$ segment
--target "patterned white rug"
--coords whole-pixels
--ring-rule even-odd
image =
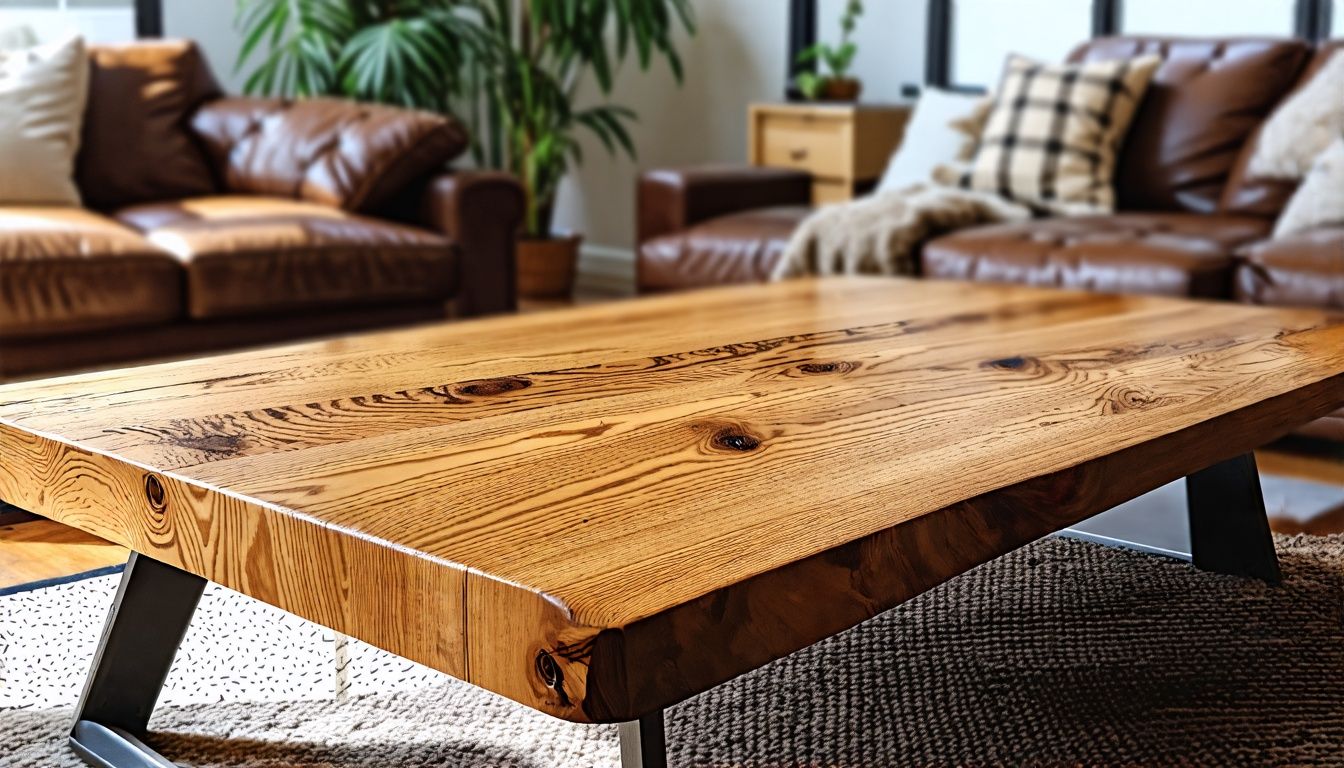
[[[1287,581],[1283,587],[1196,572],[1182,563],[1067,540],[1049,539],[989,564],[836,638],[818,644],[676,707],[668,715],[671,764],[677,768],[1019,765],[1344,766],[1344,537],[1278,539]],[[205,767],[611,768],[619,763],[614,728],[569,725],[331,633],[214,586],[207,593],[153,723],[153,744],[180,765]],[[64,744],[65,731],[117,579],[103,577],[0,599],[0,767],[78,766]]]
[[[358,695],[424,688],[442,683],[442,675],[212,583],[206,590],[159,703],[169,705],[226,702],[344,701]],[[0,708],[54,709],[74,707],[120,577],[109,575],[0,597]]]

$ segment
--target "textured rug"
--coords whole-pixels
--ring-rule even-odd
[[[1198,572],[1179,562],[1067,540],[1048,539],[978,569],[859,627],[694,698],[667,714],[672,766],[1127,766],[1344,766],[1344,537],[1278,539],[1287,582],[1281,587]],[[219,588],[211,588],[155,721],[154,745],[185,766],[609,768],[618,764],[614,728],[571,726],[330,634]],[[70,709],[115,581],[103,578],[0,599],[0,655],[5,661],[0,689],[13,709],[0,711],[0,766],[76,766],[63,745]],[[35,648],[15,647],[38,635],[46,639]]]

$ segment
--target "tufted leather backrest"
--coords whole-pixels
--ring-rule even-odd
[[[1219,210],[1228,179],[1250,135],[1294,85],[1313,50],[1307,42],[1287,39],[1199,39],[1148,37],[1114,37],[1090,41],[1073,52],[1070,61],[1091,61],[1127,58],[1156,53],[1164,58],[1131,128],[1119,161],[1116,180],[1120,210],[1211,212]]]
[[[277,196],[320,203],[350,211],[370,211],[408,185],[433,173],[466,150],[468,138],[458,123],[448,118],[425,112],[332,99],[289,101],[276,99],[228,98],[205,104],[191,121],[227,192]]]
[[[214,176],[188,125],[192,113],[203,102],[220,94],[217,84],[196,44],[183,40],[144,40],[131,43],[90,46],[90,86],[75,177],[85,203],[93,208],[108,209],[137,203],[206,194],[215,191]]]

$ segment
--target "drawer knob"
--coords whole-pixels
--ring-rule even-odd
[[[790,151],[790,158],[797,161],[806,159],[808,155],[808,150],[805,148],[797,148]]]

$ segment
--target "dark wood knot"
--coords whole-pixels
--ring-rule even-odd
[[[802,373],[811,375],[824,374],[833,374],[837,373],[842,374],[850,372],[854,370],[858,367],[856,363],[845,361],[832,361],[828,362],[819,362],[800,364],[797,369]]]
[[[463,395],[474,397],[482,397],[495,396],[525,389],[531,386],[532,382],[527,379],[519,377],[503,377],[505,378],[490,379],[464,383],[457,386],[456,391]]]
[[[152,509],[156,512],[163,512],[166,508],[167,504],[166,491],[160,479],[155,474],[146,474],[144,478],[144,489],[146,497]]]
[[[988,367],[1004,370],[1020,370],[1028,366],[1028,360],[1020,355],[1011,357],[988,361],[985,365]]]
[[[564,689],[564,674],[562,669],[550,653],[543,649],[538,652],[534,662],[536,672],[545,686],[559,694],[561,705],[568,706],[568,697]]]
[[[1105,410],[1111,413],[1117,414],[1129,411],[1162,406],[1167,404],[1167,399],[1163,397],[1142,389],[1122,385],[1108,391],[1101,398]]]
[[[714,435],[712,442],[717,446],[724,449],[743,452],[754,450],[760,445],[760,439],[754,436],[731,428],[721,430]]]

